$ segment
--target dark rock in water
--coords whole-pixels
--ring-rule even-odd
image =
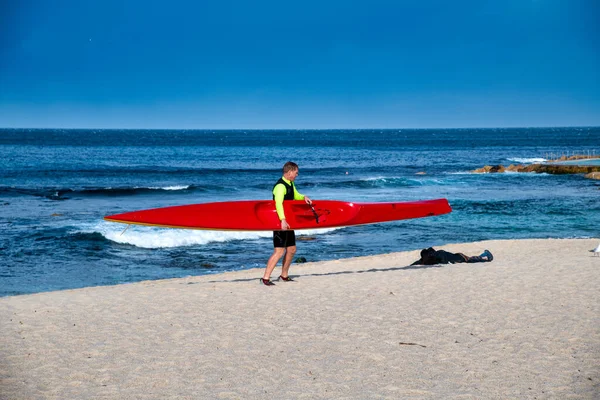
[[[209,262],[203,262],[199,265],[201,265],[201,267],[209,269],[207,268],[214,268],[218,267],[216,265]]]
[[[296,239],[298,241],[309,241],[316,240],[316,237],[312,236],[297,236]]]
[[[588,166],[566,165],[558,165],[538,164],[534,164],[534,172],[540,173],[543,172],[551,174],[575,174],[584,173],[586,174],[600,171],[600,166]]]
[[[491,166],[487,165],[482,168],[478,169],[472,172],[479,173],[498,173],[505,172],[505,169],[503,165],[497,165]]]
[[[295,259],[295,263],[303,263],[307,262],[306,258],[302,257],[298,257]]]
[[[585,175],[585,178],[592,179],[600,180],[600,172],[592,172]]]

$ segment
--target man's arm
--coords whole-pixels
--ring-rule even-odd
[[[307,196],[303,195],[297,191],[296,187],[297,186],[293,185],[294,195],[294,199],[297,200],[304,200],[308,205],[312,204],[312,200]]]
[[[285,215],[284,211],[283,204],[284,199],[286,190],[283,184],[279,184],[274,187],[273,193],[275,200],[276,209],[278,216],[280,220],[285,220]]]

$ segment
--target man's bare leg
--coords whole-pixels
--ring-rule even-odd
[[[296,252],[296,246],[291,246],[286,248],[286,250],[285,257],[283,262],[281,276],[285,277],[289,277],[289,270],[294,256]]]
[[[284,248],[274,248],[274,252],[273,253],[270,257],[267,263],[265,271],[262,279],[269,280],[271,275],[275,267],[281,258],[283,256],[286,249]],[[289,270],[289,265],[288,268]]]

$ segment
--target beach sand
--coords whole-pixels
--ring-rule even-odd
[[[476,255],[489,248],[496,258],[490,263],[409,267],[420,255],[415,251],[291,266],[297,281],[268,287],[258,284],[262,269],[176,279],[0,298],[0,399],[455,399],[600,399],[600,259],[589,252],[599,240],[546,240],[482,241],[442,246],[444,250]]]

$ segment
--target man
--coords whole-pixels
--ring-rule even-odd
[[[293,183],[299,174],[299,170],[298,165],[290,161],[283,166],[283,176],[276,183],[272,191],[275,202],[277,214],[281,222],[281,230],[273,231],[273,237],[274,251],[267,263],[265,271],[261,281],[264,285],[270,286],[275,285],[270,279],[270,275],[281,258],[284,257],[281,274],[278,279],[287,282],[293,281],[289,276],[289,269],[296,251],[295,233],[287,222],[283,206],[283,201],[296,200],[303,200],[309,205],[313,204],[310,198],[299,193]]]

